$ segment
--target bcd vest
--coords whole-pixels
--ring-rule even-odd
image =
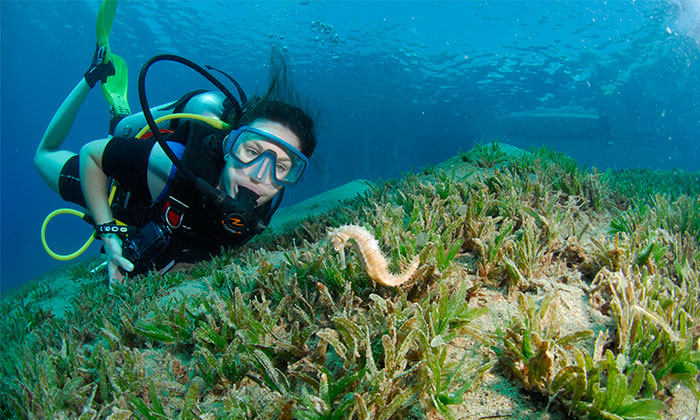
[[[262,231],[269,223],[270,219],[280,203],[284,190],[280,191],[272,200],[255,209],[262,222],[263,227],[246,234],[235,235],[223,228],[220,220],[216,220],[215,211],[207,208],[201,194],[194,186],[192,181],[176,171],[174,177],[167,186],[162,199],[157,202],[145,202],[145,200],[129,200],[129,191],[119,191],[112,207],[114,217],[130,225],[143,226],[151,221],[166,223],[172,231],[170,243],[164,252],[160,254],[154,262],[156,269],[166,265],[173,260],[177,262],[194,262],[219,253],[224,248],[240,246]],[[181,120],[172,133],[166,136],[167,142],[179,142],[185,146],[181,159],[182,163],[196,175],[211,185],[216,187],[225,164],[222,143],[225,133],[199,121]]]

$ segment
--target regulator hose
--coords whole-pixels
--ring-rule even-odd
[[[148,70],[155,63],[159,61],[173,61],[189,67],[197,72],[217,87],[232,103],[238,116],[241,112],[241,107],[238,101],[224,85],[210,73],[195,63],[189,60],[179,56],[170,54],[161,54],[153,57],[146,62],[141,69],[138,80],[138,89],[139,101],[145,118],[155,139],[171,161],[184,176],[192,181],[195,188],[204,196],[205,200],[209,200],[216,208],[222,209],[231,206],[232,198],[225,192],[217,189],[204,180],[193,173],[190,169],[186,167],[167,144],[160,132],[150,110],[147,99],[145,89],[145,81]]]

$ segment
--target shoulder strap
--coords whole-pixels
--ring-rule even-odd
[[[208,92],[204,89],[199,89],[187,93],[167,107],[161,109],[164,110],[168,110],[172,109],[174,113],[181,112],[187,102],[193,97],[202,93]]]
[[[166,108],[161,108],[164,110],[172,110],[172,113],[180,113],[188,102],[195,96],[208,91],[204,89],[199,89],[187,93]],[[174,119],[170,121],[170,129],[175,130],[180,124],[180,119]]]
[[[193,173],[207,182],[213,185],[217,184],[220,173],[224,165],[223,146],[222,144],[224,133],[211,127],[207,124],[196,121],[188,121],[182,124],[186,126],[185,149],[181,160]]]

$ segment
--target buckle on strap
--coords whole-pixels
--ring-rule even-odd
[[[164,218],[169,227],[173,229],[177,229],[182,227],[184,217],[189,206],[183,203],[172,196],[169,196],[166,200],[163,206],[163,210]]]

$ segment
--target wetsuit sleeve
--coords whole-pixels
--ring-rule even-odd
[[[144,198],[150,198],[147,175],[150,155],[155,143],[155,139],[150,139],[142,140],[130,138],[114,137],[107,144],[104,150],[102,158],[102,168],[106,175],[115,179],[121,186],[131,190],[135,194]]]

